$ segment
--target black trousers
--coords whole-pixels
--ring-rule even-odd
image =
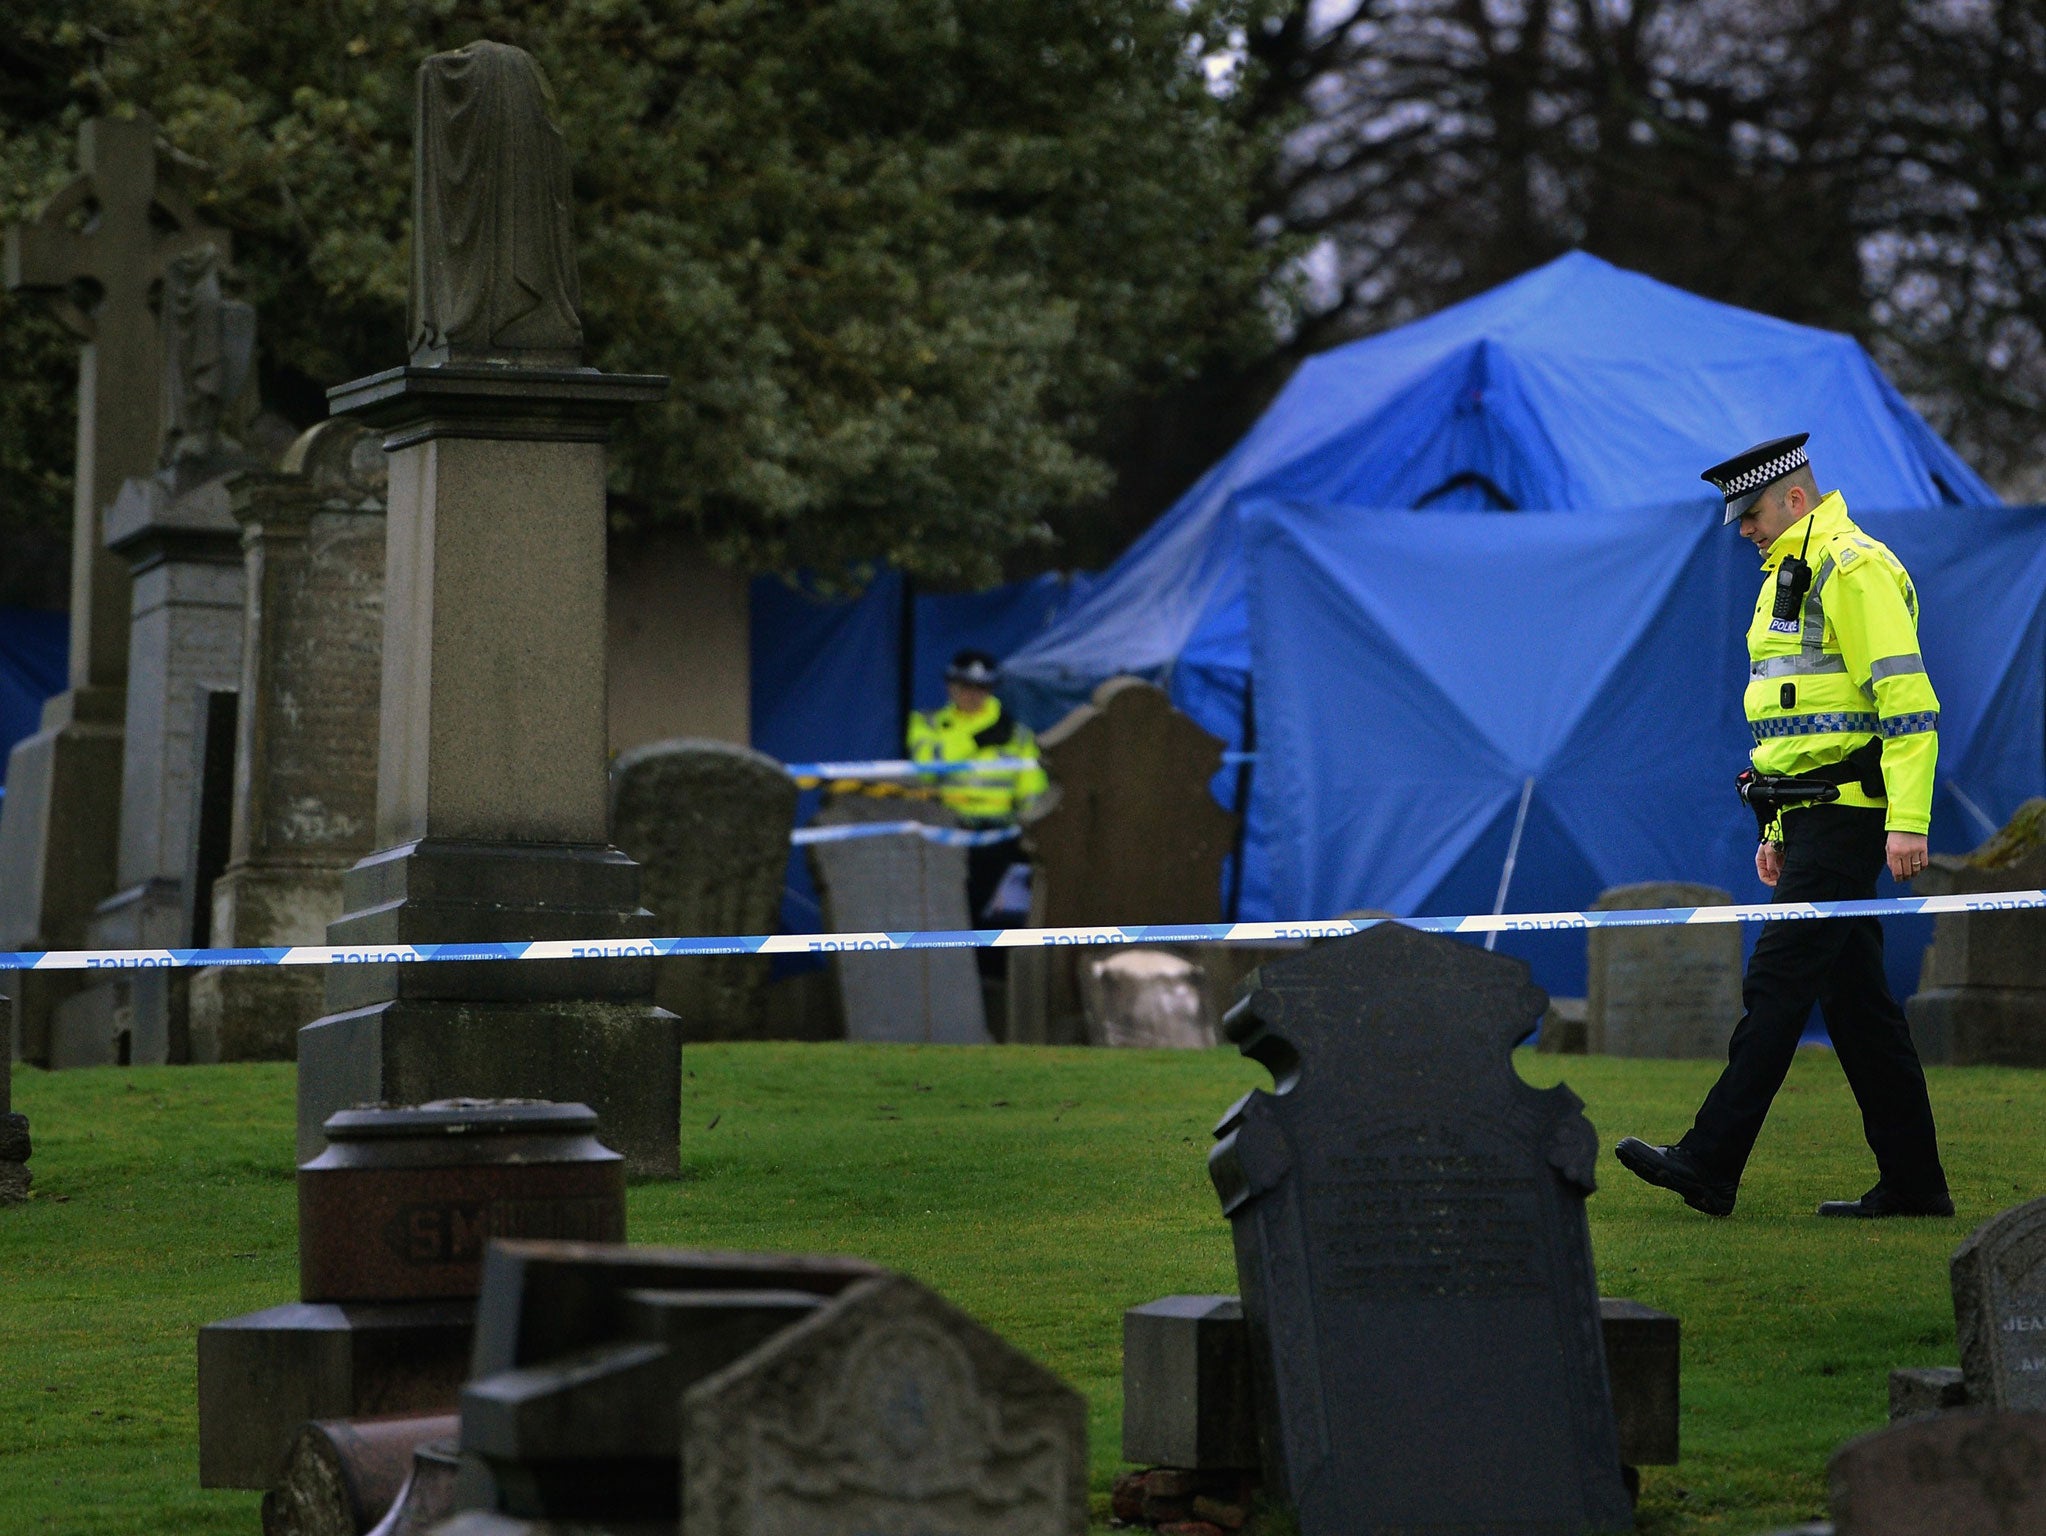
[[[1902,1010],[1890,993],[1884,971],[1882,930],[1876,917],[1779,922],[1764,926],[1743,980],[1745,1013],[1731,1038],[1728,1064],[1680,1144],[1713,1178],[1739,1180],[1774,1097],[1780,1088],[1814,1004],[1820,1006],[1840,1064],[1862,1113],[1864,1130],[1885,1187],[1906,1200],[1935,1197],[1947,1190],[1925,1080]],[[1872,899],[1885,858],[1884,811],[1865,807],[1813,806],[1786,813],[1782,873],[1772,899],[1778,902]]]

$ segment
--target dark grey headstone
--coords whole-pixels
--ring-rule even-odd
[[[1957,1339],[1969,1402],[1980,1406],[2046,1412],[2046,1198],[2000,1213],[1971,1234],[1953,1254],[1950,1267]]]
[[[975,1320],[906,1276],[886,1275],[855,1284],[807,1319],[687,1391],[683,1404],[682,1536],[990,1536],[1084,1536],[1088,1519],[1085,1401],[1075,1390]]]
[[[1568,1088],[1533,1089],[1513,1072],[1511,1048],[1533,1029],[1547,1002],[1521,962],[1391,923],[1263,968],[1228,1024],[1231,1040],[1275,1075],[1274,1090],[1253,1090],[1223,1118],[1209,1169],[1234,1230],[1239,1280],[1251,1333],[1267,1485],[1296,1507],[1303,1536],[1457,1528],[1500,1535],[1633,1529],[1612,1411],[1584,1202],[1594,1188],[1597,1136]]]
[[[1722,1059],[1742,1009],[1742,941],[1737,924],[1704,924],[1598,928],[1588,931],[1588,993],[1584,1012],[1586,1049],[1593,1054],[1639,1057]],[[1732,894],[1716,887],[1678,882],[1650,882],[1609,888],[1593,905],[1598,910],[1730,905]]]
[[[755,935],[773,931],[783,888],[797,798],[796,786],[771,756],[720,741],[679,739],[634,748],[622,754],[611,769],[611,826],[613,843],[641,867],[641,898],[663,936]],[[656,969],[655,1003],[679,1016],[686,1039],[759,1039],[766,1034],[765,994],[770,962],[764,955],[667,958]]]
[[[967,849],[937,843],[915,833],[899,833],[812,844],[810,854],[830,932],[866,934],[972,928],[967,909]],[[877,953],[849,953],[836,956],[847,1039],[982,1045],[990,1041],[979,975],[972,949],[947,949]],[[830,804],[815,820],[819,827],[913,820],[936,825],[957,824],[942,808],[920,801],[850,797]]]
[[[1840,1536],[2013,1536],[2046,1530],[2046,1414],[1969,1409],[1905,1420],[1847,1442],[1828,1464],[1831,1511]]]

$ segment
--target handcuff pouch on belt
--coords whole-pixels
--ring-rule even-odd
[[[1780,814],[1788,809],[1837,801],[1842,784],[1855,783],[1867,797],[1885,799],[1885,784],[1882,771],[1880,739],[1872,739],[1837,763],[1825,765],[1798,775],[1770,775],[1747,769],[1736,777],[1737,793],[1756,815],[1759,839],[1768,840]]]

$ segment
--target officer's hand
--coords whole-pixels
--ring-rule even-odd
[[[1927,839],[1925,835],[1896,832],[1889,832],[1887,839],[1887,863],[1892,876],[1901,883],[1920,873],[1927,867],[1929,859]]]
[[[1756,855],[1756,866],[1758,877],[1764,885],[1772,888],[1776,886],[1782,872],[1782,848],[1779,843],[1764,841],[1758,844]]]

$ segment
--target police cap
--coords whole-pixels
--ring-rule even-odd
[[[1715,486],[1725,498],[1723,525],[1733,523],[1751,508],[1768,486],[1806,465],[1808,460],[1803,448],[1810,434],[1800,433],[1761,443],[1704,471],[1700,477]]]
[[[998,678],[998,669],[994,658],[987,652],[975,649],[957,651],[944,673],[948,683],[957,683],[983,689],[992,689]]]

